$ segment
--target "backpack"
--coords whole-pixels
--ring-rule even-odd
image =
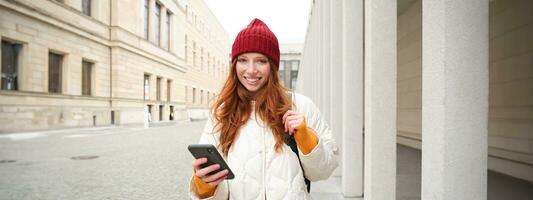
[[[299,153],[296,142],[293,135],[286,133],[285,136],[284,141],[291,149],[297,156],[303,173],[304,173],[304,180],[307,187],[307,191],[309,194],[310,190],[311,184],[310,180],[305,177],[305,172],[302,166],[300,158]],[[291,110],[292,108],[294,94],[292,92],[288,92],[288,95],[290,95]]]

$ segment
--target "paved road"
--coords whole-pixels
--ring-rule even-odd
[[[67,199],[100,200],[143,199],[188,199],[188,183],[191,173],[190,165],[192,161],[192,157],[186,148],[188,144],[197,142],[205,121],[187,123],[179,123],[171,126],[155,127],[147,129],[140,127],[108,127],[9,134],[0,134],[0,200],[8,199],[25,200],[42,199],[46,200]],[[314,199],[347,200],[340,193],[340,177],[333,177],[328,180],[312,183],[312,195]]]
[[[86,129],[78,129],[29,133],[5,134],[0,136],[0,199],[123,199],[188,199],[187,185],[191,172],[190,165],[192,158],[186,148],[188,144],[197,142],[201,130],[205,121],[187,123],[179,123],[175,125],[145,129],[138,127],[125,128],[121,127],[109,127]]]
[[[171,126],[157,127],[146,129],[139,127],[108,127],[11,134],[0,134],[0,200],[8,199],[25,200],[42,199],[46,200],[67,199],[110,200],[135,199],[188,199],[188,180],[191,174],[190,164],[193,160],[186,148],[188,144],[197,142],[205,121],[186,123],[179,123]],[[398,168],[397,199],[420,199],[420,151],[398,145]],[[488,199],[530,199],[533,195],[532,183],[488,171]],[[312,196],[316,199],[345,200],[350,198],[343,198],[340,191],[340,177],[333,177],[325,181],[312,183]]]

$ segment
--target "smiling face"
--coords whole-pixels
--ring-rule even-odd
[[[270,74],[271,66],[268,58],[262,54],[258,53],[243,53],[237,57],[236,68],[237,77],[242,85],[250,92],[255,93],[265,85]]]

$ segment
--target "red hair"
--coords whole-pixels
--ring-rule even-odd
[[[215,121],[215,131],[220,132],[219,142],[220,140],[219,148],[221,148],[224,156],[227,156],[232,145],[238,137],[240,127],[246,123],[250,117],[252,110],[252,102],[253,98],[248,90],[239,82],[236,72],[236,59],[231,64],[231,69],[224,85],[220,93],[211,108],[211,114],[213,114]],[[275,148],[277,152],[281,151],[283,146],[284,128],[282,120],[283,114],[291,108],[290,101],[286,93],[286,89],[280,84],[277,72],[277,67],[270,58],[269,60],[270,66],[270,74],[265,84],[255,94],[255,110],[256,116],[259,116],[263,123],[269,127],[276,141]]]

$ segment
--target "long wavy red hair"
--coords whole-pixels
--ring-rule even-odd
[[[244,125],[251,116],[253,95],[239,82],[236,72],[236,58],[231,64],[231,69],[224,85],[211,108],[211,113],[214,117],[215,121],[215,131],[220,133],[219,142],[219,146],[226,157],[232,145],[238,136],[240,127]],[[277,72],[278,67],[269,58],[270,68],[270,74],[264,86],[255,93],[255,110],[256,116],[259,116],[263,123],[269,127],[276,141],[275,148],[276,152],[281,152],[284,141],[284,131],[282,119],[284,113],[290,109],[291,105],[289,97],[287,96],[286,89],[280,84]]]

